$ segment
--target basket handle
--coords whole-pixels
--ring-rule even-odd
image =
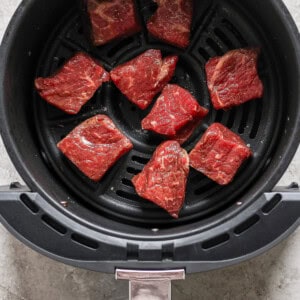
[[[155,299],[156,300],[171,300],[171,280],[185,280],[185,270],[183,269],[176,270],[158,271],[146,271],[117,269],[115,275],[117,280],[129,280],[129,300]]]

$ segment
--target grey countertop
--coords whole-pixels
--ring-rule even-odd
[[[112,275],[97,273],[70,267],[49,259],[35,252],[22,244],[12,236],[0,224],[0,300],[38,300],[42,299],[49,300],[66,300],[85,299],[89,300],[110,299],[123,300],[128,299],[128,288],[126,282],[115,282]],[[270,251],[261,256],[239,265],[225,269],[206,273],[191,275],[185,281],[173,283],[173,299],[177,300],[244,299],[296,300],[300,299],[300,230],[297,230],[292,236]],[[1,140],[0,141],[0,185],[8,184],[13,181],[22,181],[18,175],[9,159]],[[12,14],[21,0],[0,0],[0,40]],[[289,168],[280,182],[281,185],[286,185],[293,181],[300,182],[300,152],[299,150]],[[300,29],[300,0],[283,0],[296,20],[298,26]]]

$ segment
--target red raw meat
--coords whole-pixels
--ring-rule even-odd
[[[240,137],[224,126],[218,123],[215,123],[209,127],[201,139],[189,155],[190,159],[190,164],[191,166],[211,179],[221,185],[228,185],[233,179],[238,170],[244,161],[252,155],[251,151]]]
[[[60,142],[58,143],[58,147],[70,161],[80,169],[86,176],[95,181],[99,181],[115,162],[122,156],[133,148],[133,146],[129,139],[122,134],[108,117],[104,115],[97,115],[85,121],[74,129],[71,133]]]
[[[42,98],[52,105],[60,109],[69,114],[77,114],[85,103],[89,101],[100,86],[105,82],[109,81],[109,74],[102,67],[86,54],[82,53],[78,53],[67,62],[56,74],[51,77],[45,78],[37,78],[35,81],[35,86]]]
[[[132,181],[138,194],[142,197],[153,202],[167,211],[172,217],[177,218],[180,211],[184,203],[187,179],[189,171],[189,157],[186,151],[180,147],[179,143],[175,141],[168,141],[161,144],[156,150],[151,160],[145,167],[142,172],[134,177]]]
[[[257,66],[260,49],[256,48],[257,49],[240,49],[231,51],[221,57],[216,57],[209,60],[206,65],[206,70],[208,86],[210,93],[213,105],[215,109],[228,109],[234,106],[240,105],[250,100],[262,97],[264,89],[263,84],[259,77]]]
[[[193,13],[193,0],[154,0],[158,4],[158,8],[156,12],[150,19],[147,24],[148,31],[155,37],[167,43],[172,44],[181,48],[185,48],[189,45],[191,28]]]
[[[92,38],[95,45],[99,46],[107,43],[113,40],[120,38],[129,36],[138,32],[142,29],[137,19],[136,14],[135,8],[133,0],[84,0],[87,4],[87,9],[92,27]]]
[[[168,84],[163,90],[161,95],[157,100],[153,108],[147,117],[142,122],[142,128],[146,130],[151,130],[159,134],[168,136],[169,137],[176,137],[176,135],[180,133],[179,139],[191,134],[192,126],[188,123],[195,123],[195,120],[199,120],[204,118],[208,114],[208,110],[200,106],[195,98],[186,90],[178,85]],[[179,133],[181,129],[188,124],[190,129],[185,128],[184,132]]]
[[[169,56],[163,59],[162,60],[162,55],[160,50],[151,49],[130,61],[118,67],[111,71],[110,75],[115,84],[126,97],[132,102],[142,109],[147,108],[151,103],[155,95],[159,93],[171,79],[174,74],[178,60],[178,56]]]

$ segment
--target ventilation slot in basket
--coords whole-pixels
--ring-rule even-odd
[[[124,178],[122,180],[122,184],[129,187],[133,187],[133,184],[131,180]]]
[[[116,193],[119,196],[126,199],[135,201],[139,201],[142,199],[136,194],[134,194],[126,192],[121,190],[117,190]]]
[[[128,173],[131,174],[136,175],[140,173],[141,171],[134,168],[128,167],[127,170]]]
[[[254,215],[239,225],[235,228],[234,233],[237,235],[239,235],[243,233],[252,227],[259,222],[260,219],[258,215]]]
[[[255,119],[253,125],[253,127],[250,134],[250,138],[254,140],[257,135],[258,131],[259,130],[262,116],[262,105],[261,101],[257,100],[256,101],[256,108]]]
[[[23,203],[29,210],[35,214],[37,214],[39,211],[39,207],[25,194],[21,194],[20,197],[20,199]]]
[[[241,134],[243,134],[244,133],[248,123],[249,112],[250,108],[249,107],[249,103],[248,103],[243,106],[243,110],[241,122],[239,126],[238,132]]]
[[[233,49],[235,48],[233,44],[227,36],[218,28],[217,27],[214,31],[217,37],[227,46],[228,46],[229,49]]]
[[[231,22],[226,19],[224,19],[223,18],[222,23],[235,37],[240,43],[242,47],[247,46],[247,43],[241,34]]]
[[[199,48],[199,51],[198,49],[200,55],[204,58],[204,60],[208,61],[210,58],[210,56],[205,49],[201,48]]]
[[[133,161],[143,165],[147,164],[149,161],[150,160],[142,157],[134,156],[132,157],[132,161]]]
[[[63,235],[67,233],[67,229],[62,225],[55,220],[51,217],[47,215],[43,215],[42,218],[43,222],[51,228],[57,232]]]
[[[204,242],[203,241],[202,247],[204,250],[208,250],[212,248],[216,247],[229,241],[230,237],[229,234],[223,234],[221,235],[211,239]]]
[[[87,247],[95,250],[99,248],[99,244],[95,241],[91,239],[77,233],[75,233],[71,235],[71,239],[76,242]]]
[[[282,200],[282,196],[280,194],[276,194],[267,204],[266,203],[262,209],[262,212],[265,214],[269,214],[270,212],[274,210],[281,201]]]
[[[219,56],[224,54],[220,47],[213,39],[209,38],[206,41],[207,43],[210,47],[215,53],[218,57]]]

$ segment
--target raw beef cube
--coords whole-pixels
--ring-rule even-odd
[[[154,0],[158,4],[158,8],[156,12],[150,19],[147,24],[148,31],[155,37],[167,43],[172,44],[181,48],[185,48],[189,45],[191,28],[193,13],[193,0]]]
[[[86,54],[82,53],[78,53],[72,58],[55,74],[51,77],[45,78],[37,78],[35,81],[35,86],[42,98],[52,105],[60,109],[69,114],[76,114],[79,112],[83,105],[91,99],[98,88],[105,82],[109,81],[109,74],[102,67]]]
[[[187,179],[189,171],[189,157],[186,151],[180,147],[179,143],[175,141],[167,141],[160,145],[156,150],[151,160],[145,167],[142,172],[134,177],[132,181],[138,194],[142,197],[153,202],[167,211],[172,217],[177,218],[180,211],[184,203]]]
[[[191,122],[204,118],[208,114],[208,110],[200,106],[195,98],[185,89],[177,85],[169,84],[163,90],[161,96],[157,100],[149,115],[142,121],[142,128],[146,130],[151,130],[159,134],[171,137],[175,137],[184,126]]]
[[[138,32],[142,29],[141,28],[136,16],[135,6],[133,0],[84,0],[87,6],[87,10],[90,20],[92,28],[92,38],[95,45],[99,46],[107,43],[113,40],[120,38],[129,36]]]
[[[71,133],[60,142],[58,143],[58,147],[68,159],[82,171],[86,176],[95,181],[99,181],[104,175],[115,163],[118,159],[133,148],[133,146],[129,139],[122,134],[108,117],[104,115],[97,115],[85,121],[74,129]]]
[[[111,71],[111,77],[115,84],[126,97],[132,102],[142,109],[147,108],[151,103],[155,95],[159,93],[171,79],[174,74],[178,60],[178,56],[169,56],[163,59],[162,60],[162,55],[160,50],[151,49],[132,60],[118,67]]]
[[[231,51],[221,57],[216,57],[209,60],[206,65],[207,82],[213,105],[215,109],[228,109],[232,107],[240,105],[250,100],[262,97],[264,88],[258,74],[257,66],[260,49],[240,49]]]
[[[211,179],[221,185],[228,185],[233,179],[238,170],[244,161],[251,156],[252,152],[251,151],[240,137],[221,124],[215,123],[209,127],[201,139],[190,154],[190,164],[191,166]]]

